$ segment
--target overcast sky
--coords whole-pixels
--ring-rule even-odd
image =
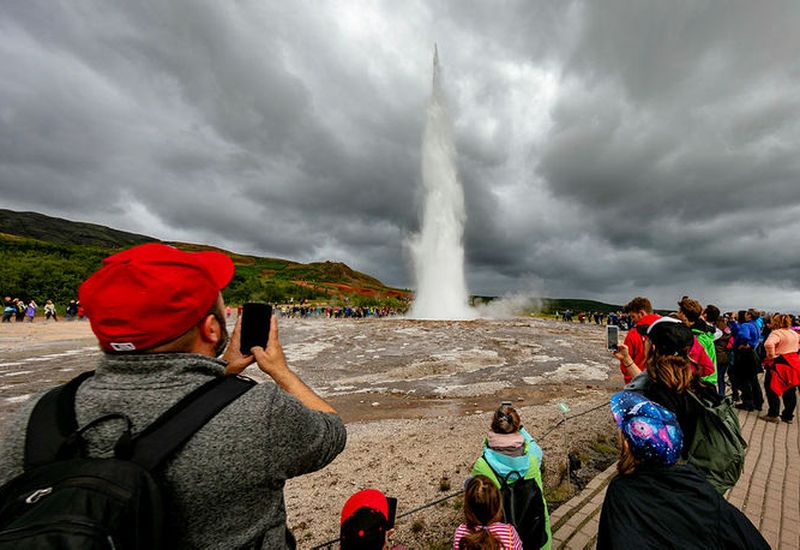
[[[516,1],[206,1],[159,0],[136,2],[26,0],[0,4],[0,206],[109,225],[166,239],[210,243],[236,251],[305,261],[335,259],[397,286],[414,286],[406,239],[419,227],[421,142],[430,87],[433,43],[438,42],[468,213],[465,240],[468,282],[473,293],[532,292],[546,296],[585,297],[621,302],[642,293],[668,309],[685,293],[728,307],[755,305],[775,309],[800,307],[800,2],[742,2]]]

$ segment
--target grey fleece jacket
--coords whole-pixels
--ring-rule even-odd
[[[229,548],[252,547],[268,549],[287,548],[283,489],[286,479],[320,469],[329,463],[344,449],[347,432],[339,416],[310,410],[272,383],[263,383],[254,387],[224,409],[192,437],[156,474],[168,503],[166,525],[170,548]],[[134,423],[134,433],[138,433],[181,398],[211,378],[223,375],[224,363],[206,356],[190,354],[146,354],[122,356],[106,355],[100,359],[95,376],[82,384],[76,396],[76,415],[80,426],[99,416],[115,412],[128,415]],[[22,472],[25,434],[28,417],[38,397],[25,403],[8,425],[0,447],[0,476],[3,484]],[[90,456],[109,457],[123,426],[123,421],[111,420],[87,432]]]

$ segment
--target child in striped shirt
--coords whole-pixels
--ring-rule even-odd
[[[510,524],[502,523],[502,501],[500,491],[489,478],[479,475],[472,478],[466,488],[464,500],[464,509],[465,521],[455,530],[453,549],[458,550],[484,549],[489,550],[522,550],[522,542],[515,528]]]

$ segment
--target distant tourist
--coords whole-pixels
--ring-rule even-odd
[[[521,539],[514,526],[508,523],[503,523],[502,499],[501,494],[494,482],[483,475],[477,475],[470,480],[466,488],[464,496],[464,512],[465,522],[458,526],[454,535],[453,550],[522,550],[523,544]]]
[[[38,308],[38,306],[32,298],[26,306],[25,314],[26,318],[31,322],[33,322],[35,317],[36,312]]]
[[[674,413],[636,393],[624,391],[614,395],[611,400],[611,411],[620,430],[621,454],[617,467],[618,475],[609,483],[602,507],[597,542],[597,550],[675,548],[705,550],[721,548],[730,549],[769,549],[768,543],[745,515],[722,497],[692,465],[678,464],[684,443],[684,435]]]
[[[11,318],[15,316],[16,312],[16,304],[14,300],[10,297],[5,297],[3,304],[2,323],[11,323]]]
[[[503,403],[494,413],[489,431],[484,442],[482,454],[476,461],[471,472],[471,476],[484,476],[502,491],[506,485],[515,485],[515,499],[520,498],[527,507],[527,513],[522,517],[515,517],[512,510],[503,510],[503,520],[515,526],[525,545],[529,549],[550,549],[550,527],[546,501],[543,496],[541,473],[542,450],[522,425],[518,412],[508,403]],[[519,504],[518,509],[525,508]]]
[[[45,319],[48,320],[52,318],[56,323],[58,320],[55,306],[51,300],[47,300],[44,308],[45,314]]]
[[[74,299],[68,303],[66,308],[65,317],[67,320],[71,320],[75,318],[78,314],[78,305]]]
[[[27,308],[27,306],[23,300],[19,299],[16,302],[17,311],[15,317],[15,322],[21,322],[24,320]]]

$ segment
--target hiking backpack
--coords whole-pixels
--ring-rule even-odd
[[[484,460],[499,482],[502,499],[503,522],[512,524],[517,531],[522,541],[523,548],[539,549],[547,543],[547,534],[545,526],[545,510],[542,492],[538,484],[534,478],[521,478],[517,471],[512,471],[503,477],[499,476],[484,457]],[[516,479],[511,478],[516,475]]]
[[[688,396],[699,405],[703,412],[697,419],[697,427],[692,441],[684,442],[688,449],[688,462],[697,468],[721,495],[735,485],[741,475],[744,466],[746,442],[741,436],[740,425],[730,398],[726,397],[716,406],[699,397],[693,392],[687,391]]]
[[[123,414],[111,414],[100,417],[79,428],[76,421],[74,401],[78,386],[94,373],[87,372],[45,394],[35,406],[28,422],[25,446],[24,473],[0,487],[0,549],[87,549],[160,550],[166,547],[162,532],[166,504],[153,472],[197,431],[226,406],[253,386],[254,381],[232,376],[215,378],[185,396],[136,436],[131,435],[131,420]],[[114,458],[86,458],[84,432],[109,419],[123,419],[127,425],[114,448]]]

